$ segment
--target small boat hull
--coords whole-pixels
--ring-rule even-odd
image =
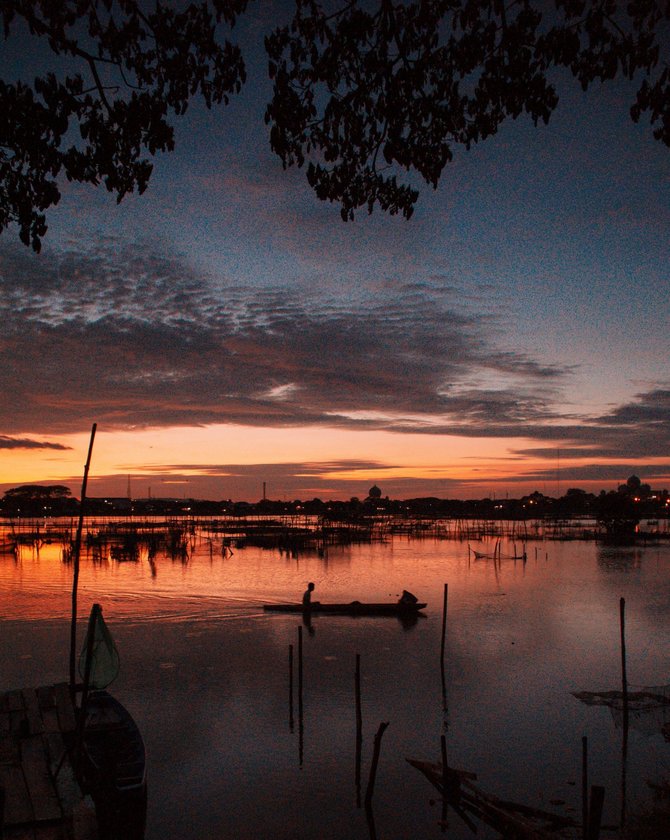
[[[366,603],[356,601],[343,604],[314,602],[307,608],[300,604],[267,604],[263,607],[265,611],[280,612],[314,614],[347,615],[352,616],[415,616],[428,605],[424,603]]]
[[[139,840],[144,836],[147,798],[145,747],[139,728],[130,714],[121,703],[104,690],[90,692],[87,698],[83,742],[85,764],[84,782],[95,802],[102,835],[112,838],[122,836],[128,840]]]

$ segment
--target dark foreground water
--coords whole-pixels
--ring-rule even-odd
[[[632,688],[670,683],[670,547],[607,549],[590,543],[530,542],[527,560],[474,560],[464,542],[394,540],[389,543],[330,549],[326,557],[292,557],[249,547],[224,558],[217,543],[198,541],[187,563],[158,556],[154,563],[83,560],[80,582],[80,642],[90,604],[100,602],[121,654],[122,671],[112,690],[138,720],[147,745],[149,786],[147,839],[267,838],[305,840],[371,837],[371,827],[358,800],[365,794],[375,734],[381,721],[390,723],[383,738],[373,803],[374,829],[379,840],[441,837],[441,808],[430,785],[405,759],[410,757],[439,760],[441,735],[445,733],[450,764],[476,772],[483,789],[538,807],[580,814],[582,736],[588,736],[590,782],[606,787],[605,822],[616,823],[648,798],[647,782],[670,777],[670,744],[661,736],[659,715],[632,720],[625,766],[622,760],[622,733],[608,708],[587,706],[572,697],[570,691],[620,689],[619,598],[626,598],[628,677]],[[67,679],[71,567],[61,562],[59,545],[0,557],[0,684],[7,689]],[[428,602],[427,617],[406,628],[395,618],[314,617],[311,628],[303,627],[304,676],[301,720],[297,680],[298,616],[263,613],[263,602],[299,599],[308,579],[316,582],[315,596],[327,601],[392,600],[406,587]],[[356,724],[354,682],[356,654],[361,658],[363,736],[360,786],[356,774]],[[449,583],[444,696],[439,665],[444,584]],[[473,836],[454,814],[447,835],[454,840]],[[295,655],[293,706],[289,705],[289,644]],[[497,836],[480,825],[479,838]]]

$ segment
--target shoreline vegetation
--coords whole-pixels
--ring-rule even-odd
[[[577,488],[569,489],[564,496],[553,498],[536,491],[520,498],[461,500],[430,497],[402,500],[383,497],[380,489],[374,485],[365,499],[352,498],[347,501],[299,500],[281,501],[264,498],[257,503],[166,498],[85,498],[85,511],[64,485],[25,485],[6,491],[0,502],[0,523],[4,523],[3,545],[60,540],[66,545],[72,541],[76,519],[85,512],[87,523],[85,538],[88,547],[119,541],[130,549],[142,543],[168,549],[172,553],[188,552],[188,545],[197,533],[207,539],[220,540],[224,549],[249,545],[290,551],[305,550],[324,551],[327,546],[380,541],[397,536],[482,542],[497,540],[494,555],[500,553],[499,541],[504,540],[522,544],[518,557],[526,556],[526,543],[545,540],[592,540],[621,544],[634,544],[670,539],[670,497],[667,490],[655,490],[633,475],[615,491],[593,494]]]
[[[121,560],[139,559],[140,552],[147,552],[150,558],[162,552],[174,558],[187,559],[199,542],[208,542],[212,553],[232,554],[237,548],[254,547],[290,554],[311,553],[324,556],[331,547],[385,542],[395,538],[463,541],[473,559],[522,560],[538,556],[539,544],[546,541],[592,541],[616,545],[644,545],[670,541],[670,519],[642,520],[631,534],[612,534],[593,518],[547,518],[519,519],[406,515],[379,513],[351,518],[337,518],[306,514],[269,515],[265,514],[202,516],[189,513],[177,515],[86,515],[82,546],[88,555]],[[0,545],[6,545],[5,554],[22,546],[38,548],[45,544],[61,543],[63,560],[71,560],[77,526],[77,517],[26,517],[0,518]]]

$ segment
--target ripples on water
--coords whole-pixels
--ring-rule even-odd
[[[616,822],[621,808],[621,736],[608,709],[579,704],[569,692],[619,688],[619,597],[626,597],[629,682],[634,686],[670,682],[670,553],[667,546],[618,550],[587,543],[529,543],[528,560],[474,561],[465,542],[395,539],[388,542],[330,549],[323,557],[249,548],[225,555],[198,539],[185,560],[140,552],[137,561],[82,558],[79,597],[81,635],[91,603],[100,602],[121,653],[122,671],[114,690],[133,712],[147,740],[151,784],[147,840],[162,838],[368,838],[370,829],[356,798],[353,678],[356,653],[361,655],[364,732],[362,778],[366,783],[374,734],[381,721],[390,721],[383,743],[373,810],[379,838],[442,837],[432,789],[404,758],[439,759],[439,736],[446,732],[450,762],[478,773],[483,788],[537,807],[579,808],[581,736],[589,737],[592,782],[606,786],[606,820]],[[0,658],[6,688],[65,678],[72,567],[62,562],[59,545],[21,548],[20,557],[0,556]],[[311,628],[303,627],[304,681],[302,737],[298,727],[297,672],[294,676],[293,730],[289,706],[288,645],[297,657],[299,616],[264,614],[262,603],[298,600],[310,579],[321,601],[393,601],[405,587],[428,602],[427,618],[406,629],[395,619],[314,616]],[[645,791],[646,781],[670,775],[669,746],[660,733],[632,730],[628,740],[627,806]],[[449,583],[445,697],[442,693],[439,664],[443,584]],[[454,840],[471,836],[452,814],[449,835]]]

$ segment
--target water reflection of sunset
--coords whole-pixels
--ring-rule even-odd
[[[434,618],[441,609],[443,583],[448,581],[456,602],[450,606],[450,616],[462,613],[477,624],[480,634],[479,649],[483,654],[489,642],[498,650],[507,635],[526,634],[523,628],[534,624],[543,638],[552,633],[567,638],[605,639],[612,630],[609,599],[617,600],[613,577],[636,593],[659,575],[659,567],[654,568],[640,558],[642,549],[597,549],[593,543],[527,543],[528,562],[521,561],[518,543],[504,542],[501,563],[476,558],[463,541],[450,539],[413,540],[396,537],[388,541],[327,547],[323,554],[308,550],[296,554],[252,546],[225,548],[221,534],[195,531],[184,551],[149,551],[146,544],[138,544],[136,552],[123,551],[120,537],[98,546],[85,544],[80,564],[79,595],[80,619],[86,616],[92,602],[101,602],[109,619],[135,622],[154,621],[208,620],[259,615],[263,603],[299,601],[308,579],[316,583],[315,600],[393,602],[407,588],[429,602],[429,614]],[[0,587],[3,593],[0,619],[56,620],[69,617],[73,564],[63,561],[63,544],[55,540],[39,546],[20,545],[18,556],[0,556]],[[657,633],[641,614],[630,632],[636,634]],[[657,549],[659,562],[668,560],[664,547]],[[486,544],[474,546],[486,552]]]
[[[147,840],[178,834],[188,840],[217,833],[228,836],[269,836],[267,818],[258,808],[260,796],[282,826],[292,825],[298,805],[307,837],[324,837],[319,821],[326,806],[340,833],[363,840],[368,831],[351,802],[354,739],[353,676],[355,656],[361,654],[365,761],[369,761],[373,730],[379,720],[390,721],[379,770],[385,781],[375,801],[376,815],[392,836],[436,836],[435,811],[425,805],[430,792],[407,768],[405,755],[434,759],[439,755],[439,736],[446,731],[453,762],[479,773],[484,788],[539,806],[550,795],[578,808],[576,788],[567,785],[579,764],[581,735],[589,734],[591,775],[608,790],[607,821],[615,820],[618,809],[620,735],[606,712],[579,704],[570,691],[617,687],[619,679],[618,598],[627,598],[630,684],[662,684],[667,672],[665,653],[670,645],[670,547],[663,545],[632,550],[601,549],[591,542],[528,541],[526,561],[511,559],[516,546],[503,540],[501,562],[475,558],[464,540],[395,538],[296,554],[234,544],[224,553],[221,535],[196,531],[185,556],[158,550],[150,556],[144,543],[132,556],[110,551],[110,543],[86,547],[81,563],[79,602],[81,635],[91,603],[100,603],[122,659],[121,674],[113,689],[133,711],[147,743],[152,782]],[[39,547],[21,546],[19,556],[0,555],[0,662],[11,687],[63,679],[66,667],[72,565],[62,562],[58,541]],[[406,588],[428,603],[425,617],[406,627],[397,618],[314,616],[306,628],[301,616],[263,613],[262,603],[298,601],[307,581],[316,582],[314,597],[326,601],[392,601]],[[633,729],[628,742],[629,798],[635,796],[668,755],[662,736],[640,738]],[[304,715],[300,764],[297,729],[289,731],[288,645],[297,657],[298,631],[304,648]],[[447,696],[441,693],[439,666],[442,601],[446,582],[449,596],[446,647]],[[186,778],[195,796],[186,821],[178,794]],[[449,830],[455,840],[470,837],[456,822]],[[489,555],[494,543],[483,538],[475,546]]]

